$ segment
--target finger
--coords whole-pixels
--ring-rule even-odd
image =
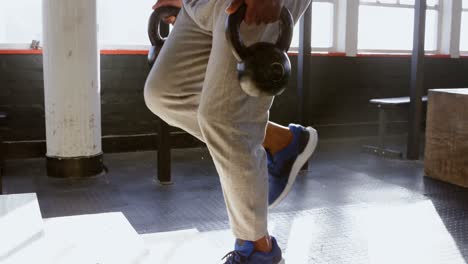
[[[235,13],[242,5],[244,2],[244,0],[234,0],[230,3],[232,4],[226,9],[226,13],[231,14]]]
[[[272,22],[274,18],[270,13],[269,15],[265,15],[265,17],[264,17],[262,22],[266,24],[272,23]]]
[[[159,1],[153,6],[153,10],[161,7],[168,6],[172,6],[172,5],[164,1]]]
[[[280,13],[275,13],[277,14],[273,14],[270,20],[270,24],[271,23],[277,22],[280,18]]]
[[[271,5],[273,6],[269,6],[267,10],[269,11],[265,12],[264,13],[264,18],[263,22],[266,24],[272,23],[277,21],[277,19],[279,16],[278,9],[279,11],[279,6],[275,5]]]
[[[164,18],[164,22],[167,24],[174,24],[176,20],[176,17],[174,16],[171,16]]]
[[[258,25],[261,23],[261,20],[259,16],[257,14],[255,17],[254,15],[251,19],[251,24]]]
[[[153,10],[158,8],[162,6],[164,6],[164,1],[158,1],[155,5],[154,4],[152,8]]]
[[[281,6],[280,8],[278,8],[276,13],[274,15],[272,19],[273,19],[273,22],[275,22],[279,20],[280,20],[282,10]]]
[[[156,9],[160,7],[167,6],[171,6],[181,8],[182,6],[182,5],[181,1],[177,0],[160,0],[151,8]]]
[[[247,14],[244,19],[245,24],[250,25],[254,24],[255,22],[255,21],[251,16],[247,16]]]
[[[256,23],[256,16],[254,10],[251,5],[249,6],[247,6],[246,15],[245,13],[244,21],[247,25],[251,25],[255,23]]]
[[[258,17],[255,22],[256,25],[260,25],[268,23],[266,21],[266,18],[262,17]]]
[[[164,6],[168,6],[168,4],[160,1],[153,6],[153,10],[157,9]]]
[[[260,13],[255,16],[255,24],[258,25],[269,23],[266,21],[268,21],[268,17],[262,13]]]
[[[279,17],[274,14],[271,14],[264,18],[264,20],[262,22],[266,24],[269,24],[277,22],[279,19]]]

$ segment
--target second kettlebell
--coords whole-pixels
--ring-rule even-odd
[[[175,7],[171,7],[163,6],[165,7],[160,7],[154,10],[150,17],[148,25],[148,35],[152,46],[149,51],[148,56],[148,61],[150,65],[153,65],[160,51],[163,46],[166,39],[161,36],[160,29],[160,25],[163,18],[171,16],[176,16],[180,13],[180,8]]]
[[[279,23],[280,27],[280,32],[276,43],[259,42],[247,47],[245,45],[240,34],[240,26],[245,16],[247,6],[243,5],[237,12],[228,16],[226,23],[226,34],[228,41],[231,45],[233,53],[239,62],[237,67],[240,84],[244,92],[251,96],[275,96],[281,94],[286,88],[291,76],[291,64],[287,52],[291,44],[294,28],[294,23],[293,18],[289,10],[285,7],[282,8],[281,15]]]

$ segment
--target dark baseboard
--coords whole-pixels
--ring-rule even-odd
[[[150,151],[158,149],[157,136],[156,132],[151,134],[135,135],[126,135],[104,136],[102,140],[104,154],[105,153],[132,152],[137,151]],[[187,148],[201,146],[204,144],[192,136],[184,132],[172,132],[170,136],[171,148]]]
[[[46,144],[45,140],[33,140],[29,141],[6,141],[3,143],[5,152],[4,159],[21,159],[30,158],[45,157],[46,151]]]
[[[130,135],[110,135],[102,137],[103,151],[105,153],[133,152],[138,151],[150,151],[157,150],[157,133],[152,134]],[[353,124],[341,124],[319,125],[315,126],[319,133],[321,138],[348,138],[357,137],[376,136],[378,128],[377,123],[355,123]],[[5,155],[6,159],[17,159],[45,157],[46,149],[46,145],[44,140],[39,140],[35,141],[9,141],[5,142]],[[195,138],[188,134],[183,132],[171,132],[171,148],[187,148],[204,146],[204,144]],[[403,121],[399,122],[391,122],[388,126],[388,135],[397,134],[404,134],[407,130],[407,122]]]
[[[105,171],[103,160],[103,154],[101,153],[93,156],[83,157],[64,158],[58,157],[47,157],[46,160],[47,175],[53,178],[70,179],[83,178],[87,178],[102,175]]]

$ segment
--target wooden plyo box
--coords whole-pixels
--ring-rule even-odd
[[[435,89],[429,91],[426,137],[425,160],[424,162],[426,176],[464,187],[468,187],[468,88],[464,89]]]

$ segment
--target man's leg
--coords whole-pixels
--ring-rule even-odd
[[[146,104],[150,110],[170,125],[181,128],[204,142],[201,134],[197,118],[197,113],[207,65],[211,50],[212,39],[211,32],[201,29],[187,14],[186,10],[182,8],[175,25],[168,38],[151,71],[145,85],[144,94]]]
[[[224,9],[230,1],[219,1],[213,13],[215,17],[213,32],[213,44],[212,51],[208,65],[198,116],[201,131],[219,173],[233,233],[239,239],[255,241],[267,235],[267,179],[266,156],[265,151],[262,145],[268,120],[268,113],[273,97],[250,97],[241,90],[237,76],[235,59],[225,37],[224,25],[226,18]]]
[[[273,97],[251,97],[245,94],[240,87],[237,77],[236,66],[237,62],[225,37],[225,24],[226,16],[224,9],[228,6],[230,1],[218,1],[213,11],[213,46],[209,61],[198,114],[198,119],[203,137],[214,160],[220,178],[233,232],[236,237],[243,240],[255,241],[267,235],[268,188],[266,155],[263,145],[269,115],[269,109],[273,100]],[[241,31],[244,38],[252,42],[275,39],[277,35],[277,26],[271,25],[267,27],[248,28],[243,27]],[[287,5],[295,16],[296,20],[304,11],[308,1],[292,1]]]
[[[263,145],[264,148],[269,151],[270,154],[274,155],[285,148],[291,143],[293,139],[293,135],[289,128],[280,125],[272,122],[269,122],[267,126],[265,138]]]

